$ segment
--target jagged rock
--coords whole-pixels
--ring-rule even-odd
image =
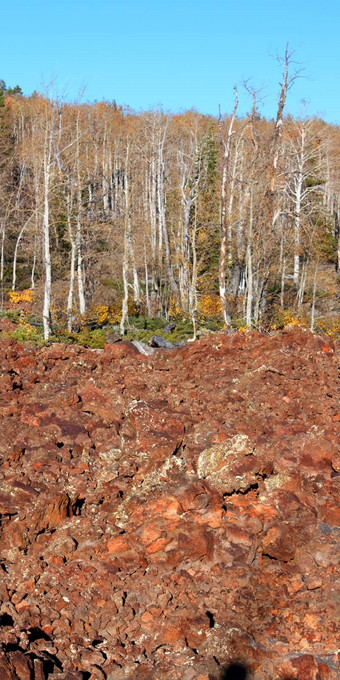
[[[174,345],[163,337],[157,334],[153,336],[152,337],[149,342],[150,346],[155,348],[172,349],[174,348]]]
[[[132,343],[138,350],[141,354],[143,354],[147,356],[151,356],[154,352],[154,348],[149,346],[145,343],[140,341],[134,340],[133,339]]]
[[[73,316],[71,318],[71,333],[75,333],[75,334],[80,332],[81,326],[80,320],[77,317]]]
[[[116,343],[122,341],[122,337],[120,334],[118,328],[117,330],[113,330],[110,332],[106,334],[105,342],[108,344],[111,344]]]
[[[199,338],[208,336],[214,334],[214,332],[213,330],[202,327],[197,331],[197,335]]]
[[[176,323],[171,322],[166,324],[165,324],[163,328],[163,332],[165,333],[172,332],[176,329],[177,325]]]
[[[271,336],[220,332],[174,351],[143,355],[134,342],[107,343],[103,352],[73,346],[53,345],[40,350],[3,338],[0,344],[0,475],[1,550],[0,569],[0,678],[6,680],[123,680],[220,680],[237,672],[250,680],[336,680],[339,676],[339,662],[336,599],[339,586],[339,423],[338,349],[329,341],[295,328]]]

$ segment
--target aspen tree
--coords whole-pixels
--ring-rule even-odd
[[[76,121],[76,166],[77,188],[77,217],[76,240],[77,273],[78,292],[79,304],[79,311],[81,316],[85,316],[86,306],[84,287],[83,261],[82,250],[82,183],[80,159],[80,140],[81,134],[79,117],[80,117],[79,108]]]
[[[227,310],[226,279],[226,261],[228,241],[230,245],[230,233],[228,238],[227,213],[227,181],[229,177],[230,153],[231,140],[238,104],[238,93],[236,85],[234,86],[235,98],[234,109],[229,124],[227,137],[224,136],[221,118],[221,113],[219,117],[219,124],[220,134],[223,146],[223,158],[221,188],[221,210],[220,233],[220,247],[219,270],[219,290],[222,313],[225,325],[229,326],[231,323],[230,315]],[[228,214],[230,224],[232,205],[233,191],[231,190]],[[231,246],[228,247],[230,252]]]
[[[316,150],[315,143],[316,138],[313,121],[309,119],[302,118],[300,121],[292,122],[287,131],[287,163],[285,189],[290,203],[292,207],[291,216],[293,223],[293,279],[295,287],[298,288],[300,276],[301,242],[303,220],[308,221],[309,216],[317,209],[313,196],[316,192],[316,186],[321,168],[319,163],[315,163]]]
[[[55,122],[56,114],[55,105],[47,98],[45,105],[44,135],[43,150],[43,262],[45,275],[44,288],[43,319],[44,339],[48,340],[51,333],[51,314],[50,310],[51,302],[51,292],[52,274],[50,244],[50,209],[49,198],[51,175],[53,160],[53,143],[55,139]]]
[[[121,335],[124,335],[125,331],[125,327],[128,317],[128,279],[129,259],[129,255],[131,236],[130,207],[129,182],[130,143],[129,139],[127,139],[126,144],[125,169],[125,184],[124,186],[125,202],[124,233],[124,248],[122,266],[122,273],[124,296],[123,294],[120,328]]]
[[[205,152],[205,138],[198,139],[197,122],[195,122],[195,127],[189,138],[189,144],[187,150],[179,149],[179,157],[181,172],[180,184],[183,210],[182,214],[180,243],[181,257],[180,275],[179,284],[182,308],[190,311],[190,301],[194,300],[194,296],[190,294],[190,260],[192,251],[191,248],[191,218],[193,209],[198,198],[204,189],[207,176],[207,158]]]

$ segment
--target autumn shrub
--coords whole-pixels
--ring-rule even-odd
[[[13,322],[13,323],[17,323],[21,313],[21,309],[16,309],[11,308],[3,310],[0,314],[0,318],[5,318]]]
[[[315,331],[318,333],[324,334],[331,338],[333,341],[340,338],[340,318],[322,318],[317,320],[315,327]]]
[[[68,333],[66,329],[54,329],[52,334],[51,334],[49,339],[49,343],[56,343],[54,342],[65,344],[76,344],[75,341],[75,334]]]
[[[78,317],[77,320],[81,328],[88,327],[93,329],[100,328],[104,325],[119,323],[121,316],[121,311],[116,306],[106,305],[102,305],[94,304],[93,306],[92,304],[84,317]]]
[[[208,319],[203,321],[202,326],[207,329],[215,332],[222,329],[224,325],[224,323],[222,319],[214,320]]]
[[[221,304],[219,296],[215,294],[205,294],[200,297],[198,303],[198,311],[199,315],[205,319],[217,319],[221,318],[222,312]]]
[[[293,309],[286,309],[280,308],[272,320],[270,327],[270,330],[278,330],[283,329],[289,326],[302,327],[308,327],[309,325],[306,315],[303,311],[297,311]]]
[[[105,333],[103,329],[98,328],[93,330],[89,330],[88,328],[83,328],[80,332],[76,334],[72,334],[73,341],[74,343],[85,347],[94,349],[98,348],[103,349],[105,344]]]
[[[151,317],[141,316],[133,316],[129,317],[129,327],[134,327],[138,329],[148,331],[152,331],[156,332],[162,329],[165,323],[163,319]]]
[[[9,291],[8,295],[10,303],[16,305],[22,304],[25,303],[31,303],[33,300],[33,291],[29,289],[24,289],[26,290],[18,291]]]
[[[175,330],[171,332],[164,332],[163,329],[165,324],[164,320],[157,318],[147,318],[143,317],[139,318],[133,317],[129,319],[129,323],[127,327],[126,338],[128,340],[138,340],[147,343],[151,340],[152,336],[156,334],[160,335],[167,340],[174,344],[181,340],[186,340],[193,335],[193,325],[191,321],[186,319],[182,319],[177,322]]]
[[[155,333],[151,330],[144,330],[138,329],[134,327],[130,327],[127,331],[125,337],[126,340],[130,341],[137,340],[143,342],[147,344]]]
[[[117,298],[112,305],[108,305],[92,304],[84,317],[79,317],[78,319],[80,326],[84,327],[86,326],[92,328],[100,328],[106,325],[119,325],[121,320],[122,298]],[[142,307],[137,305],[132,298],[129,298],[128,303],[128,318],[137,318],[140,314]]]
[[[184,334],[192,334],[193,332],[193,325],[191,320],[186,319],[182,319],[177,323],[176,328],[176,332],[178,332]]]
[[[222,313],[221,305],[219,296],[214,293],[207,293],[205,294],[201,294],[198,300],[196,315],[197,320],[202,322],[211,321],[217,321],[221,319]],[[169,313],[169,319],[173,321],[179,321],[189,316],[188,313],[184,312],[180,304],[180,301],[176,298],[170,298]]]
[[[181,318],[183,316],[183,312],[178,299],[173,297],[171,297],[169,303],[169,319],[173,320],[174,321]]]
[[[39,346],[43,346],[45,343],[42,327],[37,327],[30,324],[27,315],[23,314],[18,317],[17,323],[18,323],[16,330],[11,331],[10,335],[19,343],[25,343],[25,342]]]

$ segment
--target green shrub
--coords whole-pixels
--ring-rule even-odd
[[[10,336],[14,338],[19,344],[26,343],[35,345],[41,347],[46,344],[42,330],[41,330],[26,323],[23,325],[18,325],[16,329],[10,332]]]
[[[18,309],[7,309],[9,310],[4,310],[0,313],[0,317],[3,318],[7,319],[13,322],[13,323],[17,323],[22,312]]]
[[[84,327],[79,334],[72,334],[75,343],[88,348],[99,348],[103,349],[105,344],[105,333],[103,329],[98,329],[90,330]]]

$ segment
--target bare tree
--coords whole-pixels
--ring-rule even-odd
[[[227,326],[231,324],[231,319],[227,309],[226,280],[226,261],[228,241],[229,241],[229,252],[231,238],[229,233],[229,240],[228,235],[227,215],[230,223],[231,219],[232,202],[233,196],[233,191],[230,192],[229,210],[227,210],[227,181],[229,178],[230,154],[231,148],[231,141],[236,114],[238,106],[238,93],[236,85],[234,86],[235,98],[234,109],[230,121],[227,136],[225,137],[222,125],[221,112],[219,116],[219,126],[221,139],[223,146],[223,157],[221,187],[221,210],[220,233],[220,247],[219,270],[219,289],[222,312],[224,322]],[[235,174],[233,172],[232,179],[234,183]],[[236,166],[233,167],[235,172]]]

